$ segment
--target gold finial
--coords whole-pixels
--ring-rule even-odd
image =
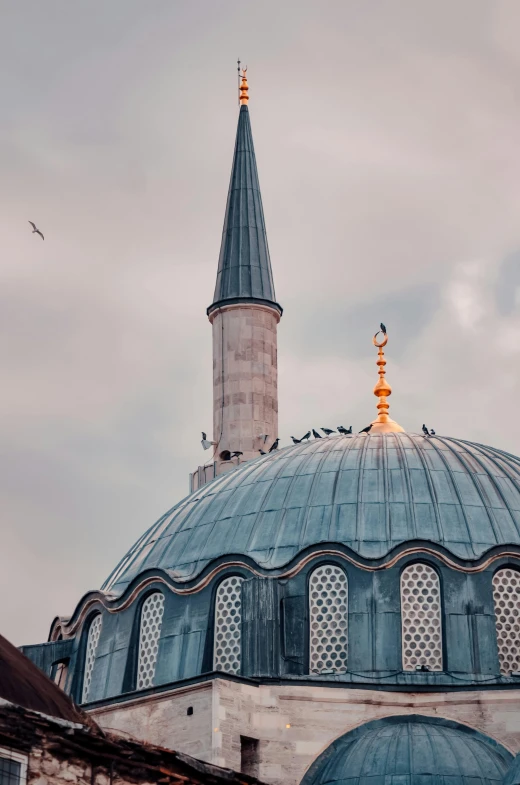
[[[397,432],[404,432],[403,428],[388,416],[389,404],[387,400],[392,391],[391,387],[385,377],[385,371],[386,361],[384,357],[383,347],[385,347],[388,341],[387,331],[382,329],[373,336],[373,343],[378,349],[378,355],[377,364],[379,367],[379,379],[375,386],[373,391],[375,396],[379,399],[377,406],[378,412],[378,417],[372,423],[370,434]],[[378,334],[383,333],[383,340],[378,343]]]
[[[242,71],[240,78],[241,82],[239,88],[240,93],[239,96],[239,101],[240,105],[247,105],[249,100],[248,91],[248,85],[246,73],[247,73],[247,65]]]

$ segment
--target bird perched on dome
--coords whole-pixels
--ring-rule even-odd
[[[422,430],[425,436],[429,436],[430,434],[428,427],[423,423],[422,428]]]
[[[334,429],[324,428],[322,426],[321,430],[327,435],[325,436],[329,436],[333,433],[335,433]]]
[[[320,434],[313,428],[312,431],[312,435],[317,439],[322,438]]]
[[[432,435],[432,436],[436,435],[436,431],[433,429],[430,430],[430,435]]]
[[[349,429],[347,429],[343,426],[338,426],[337,428],[338,432],[344,435],[347,435],[352,434],[352,426],[349,427]]]
[[[278,448],[279,443],[280,439],[278,437],[273,444],[271,446],[268,452],[270,453],[277,450]]]
[[[260,449],[257,451],[261,454],[259,455],[265,455],[267,454],[264,450]]]
[[[359,432],[360,433],[364,433],[369,434],[370,431],[372,427],[372,423],[366,427]]]
[[[235,451],[230,454],[230,458],[242,456],[243,454],[243,452],[241,451]]]
[[[308,431],[303,437],[302,435],[301,441],[307,440],[309,439],[311,435],[311,431]]]
[[[292,436],[290,437],[295,445],[301,443],[302,439],[297,439],[296,437]]]

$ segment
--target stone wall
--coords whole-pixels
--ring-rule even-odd
[[[269,434],[267,449],[278,435],[277,348],[277,327],[280,317],[278,312],[271,308],[257,304],[227,306],[210,314],[213,331],[213,440],[218,443],[216,458],[225,450],[244,452],[241,461],[258,457],[258,448],[266,446],[257,439],[260,434]]]
[[[502,690],[419,693],[288,685],[254,685],[217,678],[202,691],[197,687],[144,699],[110,709],[97,709],[93,714],[101,726],[117,727],[131,732],[138,737],[162,744],[168,738],[176,740],[176,749],[195,755],[214,764],[239,770],[241,765],[241,737],[258,740],[258,764],[254,773],[262,780],[277,785],[298,785],[308,767],[332,741],[361,724],[384,717],[406,714],[417,714],[453,720],[469,726],[494,739],[516,755],[520,750],[520,690]],[[191,705],[202,715],[192,724],[179,722],[187,705]]]
[[[90,712],[94,719],[103,729],[122,731],[139,740],[179,751],[205,761],[212,762],[213,754],[212,693],[213,689],[211,681],[202,685],[121,703],[109,707],[96,709]],[[188,714],[190,707],[192,712]]]

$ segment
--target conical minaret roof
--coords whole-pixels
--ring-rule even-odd
[[[230,183],[227,201],[214,298],[208,309],[208,314],[225,304],[244,302],[263,302],[275,307],[281,314],[282,310],[276,301],[262,202],[247,101],[247,82],[244,73],[241,86],[241,102]]]

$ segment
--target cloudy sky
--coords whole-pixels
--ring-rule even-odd
[[[2,521],[0,631],[17,644],[45,641],[54,615],[69,615],[84,592],[99,585],[143,530],[188,492],[188,473],[203,461],[199,431],[211,429],[211,329],[204,313],[213,292],[237,118],[236,57],[249,65],[250,109],[278,300],[285,309],[279,332],[281,443],[313,426],[364,425],[374,417],[376,368],[371,336],[382,318],[389,330],[387,375],[394,389],[390,413],[408,430],[418,430],[424,420],[439,432],[520,452],[520,78],[520,2],[493,0],[299,0],[250,2],[202,0],[74,0],[0,0],[0,344],[2,375],[0,399],[0,484]],[[44,230],[45,242],[30,234],[29,218]]]

